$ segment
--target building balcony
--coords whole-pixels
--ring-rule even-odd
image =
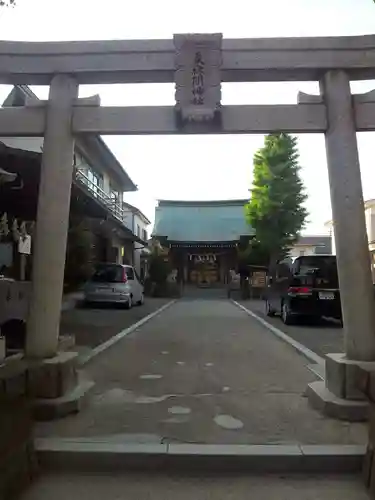
[[[126,220],[126,214],[120,202],[112,197],[99,186],[90,179],[87,176],[82,170],[76,168],[74,172],[74,178],[75,182],[85,190],[89,195],[95,199],[105,208],[118,220],[124,224]]]

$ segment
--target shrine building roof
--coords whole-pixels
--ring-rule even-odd
[[[153,231],[153,237],[165,237],[171,242],[187,242],[204,243],[227,242],[238,241],[240,237],[253,236],[255,231],[246,223],[244,208],[248,200],[241,199],[233,200],[189,201],[159,200],[158,205],[155,210],[155,223]]]

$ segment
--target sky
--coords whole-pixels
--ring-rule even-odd
[[[225,0],[203,0],[195,2],[172,0],[108,0],[96,3],[91,0],[18,0],[15,9],[3,9],[0,13],[0,35],[3,40],[41,41],[170,38],[176,33],[206,33],[221,32],[225,38],[362,35],[375,33],[375,5],[372,0]],[[152,222],[157,199],[209,200],[214,199],[248,198],[252,177],[252,158],[257,149],[263,145],[263,135],[211,136],[131,136],[103,137],[138,187],[138,192],[125,194],[125,200],[138,206]],[[304,232],[308,234],[322,234],[328,231],[323,224],[331,218],[331,212],[324,140],[324,135],[299,135],[301,174],[308,196],[309,221]],[[318,94],[318,84],[314,82],[295,82],[291,83],[224,83],[222,87],[222,104],[273,104],[295,103],[298,91]],[[174,84],[142,84],[138,85],[119,85],[81,86],[79,95],[84,96],[100,93],[102,105],[174,105]],[[375,184],[374,133],[362,133],[358,135],[364,199],[375,198]],[[375,81],[352,83],[352,91],[358,94],[375,88]],[[32,87],[39,98],[46,98],[48,89],[43,87]],[[0,102],[4,99],[11,88],[0,84]]]

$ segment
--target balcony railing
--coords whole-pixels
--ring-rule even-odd
[[[101,188],[85,175],[85,173],[78,169],[75,169],[75,178],[77,182],[85,187],[89,192],[93,196],[103,205],[109,210],[114,217],[125,224],[126,217],[125,212],[120,204]]]

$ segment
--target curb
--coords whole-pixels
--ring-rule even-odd
[[[185,472],[204,472],[208,471],[262,473],[281,473],[285,472],[304,473],[358,473],[362,468],[367,446],[349,445],[229,445],[171,444],[130,444],[102,442],[86,440],[37,438],[35,444],[40,465],[45,470],[59,472],[99,472],[137,470],[141,471],[148,470],[170,472],[176,471]]]
[[[77,361],[78,365],[82,366],[86,364],[90,361],[95,357],[103,352],[146,323],[169,307],[177,301],[177,299],[173,299],[155,311],[151,313],[129,327],[121,331],[103,343],[94,348],[89,352],[85,354],[79,356]]]
[[[238,302],[232,299],[233,303],[242,310],[255,319],[264,326],[276,336],[293,347],[296,350],[310,361],[318,365],[323,365],[324,367],[325,362],[324,358],[323,358],[302,344],[283,332],[283,331],[273,325],[261,317]]]

